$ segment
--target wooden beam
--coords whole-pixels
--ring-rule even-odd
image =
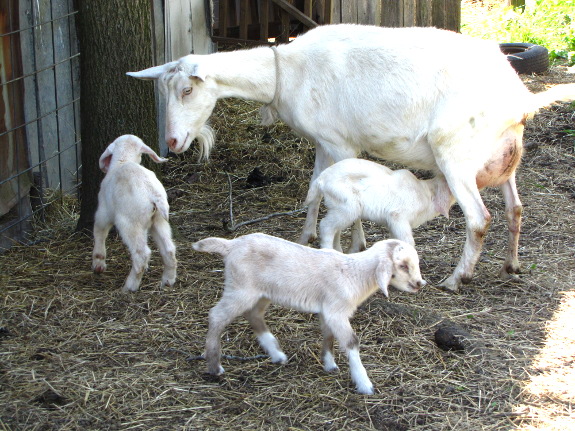
[[[284,0],[270,0],[275,4],[290,15],[298,20],[302,23],[309,28],[315,28],[318,24],[314,21],[308,17],[296,8]]]

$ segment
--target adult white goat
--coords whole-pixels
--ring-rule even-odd
[[[148,265],[151,253],[147,243],[149,232],[158,246],[164,265],[161,285],[174,285],[176,278],[176,249],[172,240],[171,229],[168,222],[169,210],[166,191],[154,173],[140,165],[142,153],[148,154],[157,164],[168,160],[160,157],[138,137],[133,135],[122,135],[109,145],[99,159],[100,169],[107,174],[102,181],[98,197],[98,207],[95,215],[94,230],[94,243],[92,268],[95,273],[103,273],[106,269],[106,253],[105,240],[111,228],[114,224],[132,255],[132,268],[121,290],[125,293],[138,290],[144,272]]]
[[[364,151],[383,159],[398,162],[412,168],[430,170],[444,175],[466,218],[466,241],[461,259],[453,273],[442,285],[456,291],[461,283],[471,279],[490,221],[490,214],[483,204],[478,187],[500,186],[504,196],[509,227],[509,247],[502,274],[506,276],[519,271],[517,252],[522,207],[516,190],[515,171],[522,155],[522,135],[527,115],[557,100],[575,100],[575,84],[559,86],[535,95],[528,91],[495,43],[433,28],[387,28],[342,24],[317,27],[285,45],[203,55],[190,55],[173,62],[128,74],[139,79],[158,79],[167,99],[166,139],[170,148],[177,153],[185,151],[209,117],[218,99],[232,97],[254,100],[264,103],[263,116],[269,122],[277,116],[296,131],[316,143],[316,158],[312,179],[334,162],[355,156]],[[315,237],[318,206],[311,206],[300,242],[307,243]]]

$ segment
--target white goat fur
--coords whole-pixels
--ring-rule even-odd
[[[343,24],[318,27],[297,38],[293,42],[273,48],[261,47],[241,51],[186,56],[177,61],[127,74],[142,79],[158,79],[167,97],[166,141],[174,152],[185,151],[209,117],[218,99],[232,97],[254,100],[264,103],[263,116],[268,122],[278,117],[300,134],[316,142],[316,156],[312,180],[334,162],[353,157],[364,151],[383,159],[400,163],[412,168],[430,170],[445,177],[466,218],[466,242],[459,264],[442,285],[456,291],[460,284],[471,279],[490,220],[490,215],[481,198],[478,187],[499,186],[503,193],[509,225],[509,247],[501,274],[505,277],[520,270],[517,253],[522,208],[515,185],[515,170],[521,158],[523,129],[527,117],[538,109],[555,101],[575,99],[575,84],[560,85],[539,94],[529,92],[495,43],[433,28],[387,28]],[[318,205],[311,205],[300,241],[304,245],[315,237]]]
[[[310,204],[319,203],[323,197],[327,212],[319,226],[321,248],[332,248],[341,251],[340,239],[341,231],[355,223],[361,223],[362,219],[387,226],[392,238],[397,238],[415,246],[412,229],[417,227],[441,214],[447,217],[454,200],[442,175],[426,180],[420,180],[409,171],[404,169],[394,171],[386,167],[368,160],[350,158],[339,162],[327,168],[311,183],[306,202]],[[352,230],[352,242],[349,252],[363,251],[367,245],[361,231],[356,228]]]
[[[325,371],[334,371],[338,369],[334,359],[333,350],[334,337],[348,357],[351,377],[359,393],[373,394],[373,386],[359,357],[359,341],[350,324],[349,320],[359,305],[379,289],[387,296],[389,284],[399,290],[414,293],[426,284],[421,277],[417,253],[411,245],[397,240],[380,241],[364,252],[348,255],[332,250],[318,250],[264,234],[250,234],[231,240],[220,238],[207,238],[192,244],[195,250],[219,254],[225,258],[225,287],[220,300],[210,311],[205,354],[209,373],[218,375],[224,372],[220,362],[221,352],[221,335],[226,326],[241,314],[248,320],[262,347],[274,363],[287,363],[287,357],[265,323],[263,315],[271,302],[305,312],[318,313],[324,339],[321,355]]]
[[[106,269],[106,253],[105,240],[112,226],[115,225],[123,241],[131,252],[132,268],[122,288],[122,292],[137,291],[149,262],[151,251],[147,243],[149,232],[159,249],[164,266],[161,285],[174,285],[176,277],[176,249],[173,242],[169,222],[169,209],[166,192],[154,173],[140,165],[142,153],[148,154],[157,164],[168,160],[161,158],[138,137],[131,135],[123,135],[110,144],[100,158],[100,169],[107,174],[102,181],[98,197],[98,208],[95,215],[94,232],[94,244],[92,270],[99,274]]]

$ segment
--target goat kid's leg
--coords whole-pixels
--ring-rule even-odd
[[[355,383],[357,392],[361,394],[372,395],[374,391],[373,385],[368,376],[359,356],[359,340],[352,328],[348,318],[340,315],[333,315],[325,319],[325,323],[337,339],[341,349],[345,351],[348,357],[351,379]]]
[[[366,250],[366,241],[362,225],[361,219],[354,220],[351,230],[351,244],[347,252],[348,253],[355,253],[360,252]]]
[[[221,365],[221,335],[226,327],[238,317],[243,314],[257,303],[257,299],[253,300],[240,294],[228,293],[224,290],[222,297],[218,303],[209,311],[209,326],[206,338],[205,355],[208,373],[214,375],[219,375],[223,374],[225,370]]]
[[[508,279],[512,277],[512,274],[516,274],[520,272],[520,267],[518,257],[518,245],[521,225],[522,205],[518,195],[515,180],[515,172],[501,187],[505,203],[505,214],[508,222],[509,238],[507,254],[503,267],[500,272],[501,278]]]
[[[95,218],[93,231],[94,241],[94,246],[92,256],[92,270],[96,273],[103,273],[107,267],[105,260],[106,260],[106,248],[105,243],[109,232],[113,224],[104,218],[101,213],[97,212]]]
[[[164,267],[161,284],[161,287],[166,286],[173,286],[176,280],[177,269],[176,248],[172,239],[170,224],[158,214],[151,228],[151,235],[154,241],[157,245],[163,262]]]
[[[147,244],[147,231],[140,229],[139,226],[135,226],[129,233],[120,230],[123,239],[130,251],[132,259],[132,268],[125,281],[122,291],[125,293],[138,291],[143,275],[147,268],[151,255],[151,251]]]
[[[270,303],[269,299],[261,298],[252,309],[243,314],[248,321],[257,338],[262,349],[269,355],[272,362],[275,363],[285,364],[289,361],[286,355],[281,349],[279,343],[275,336],[271,333],[265,322],[264,317],[266,310]]]
[[[334,354],[334,335],[329,327],[324,320],[323,314],[319,314],[320,325],[323,337],[321,356],[325,372],[335,372],[339,371],[339,367],[337,365],[335,361]]]
[[[458,291],[460,284],[470,282],[483,245],[484,239],[490,225],[491,217],[481,198],[477,187],[475,178],[467,178],[460,176],[456,178],[446,176],[450,188],[465,216],[466,222],[466,240],[461,258],[452,275],[447,278],[441,285],[447,289],[454,292]]]
[[[321,221],[319,225],[320,241],[320,248],[334,249],[338,251],[342,252],[341,241],[341,227],[338,219],[332,213],[328,213]],[[343,226],[344,229],[346,226]]]

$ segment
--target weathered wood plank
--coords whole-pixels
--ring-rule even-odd
[[[403,2],[396,0],[381,0],[381,25],[387,27],[399,27],[403,26]]]
[[[417,6],[416,23],[417,26],[423,27],[432,26],[432,0],[418,0]]]

